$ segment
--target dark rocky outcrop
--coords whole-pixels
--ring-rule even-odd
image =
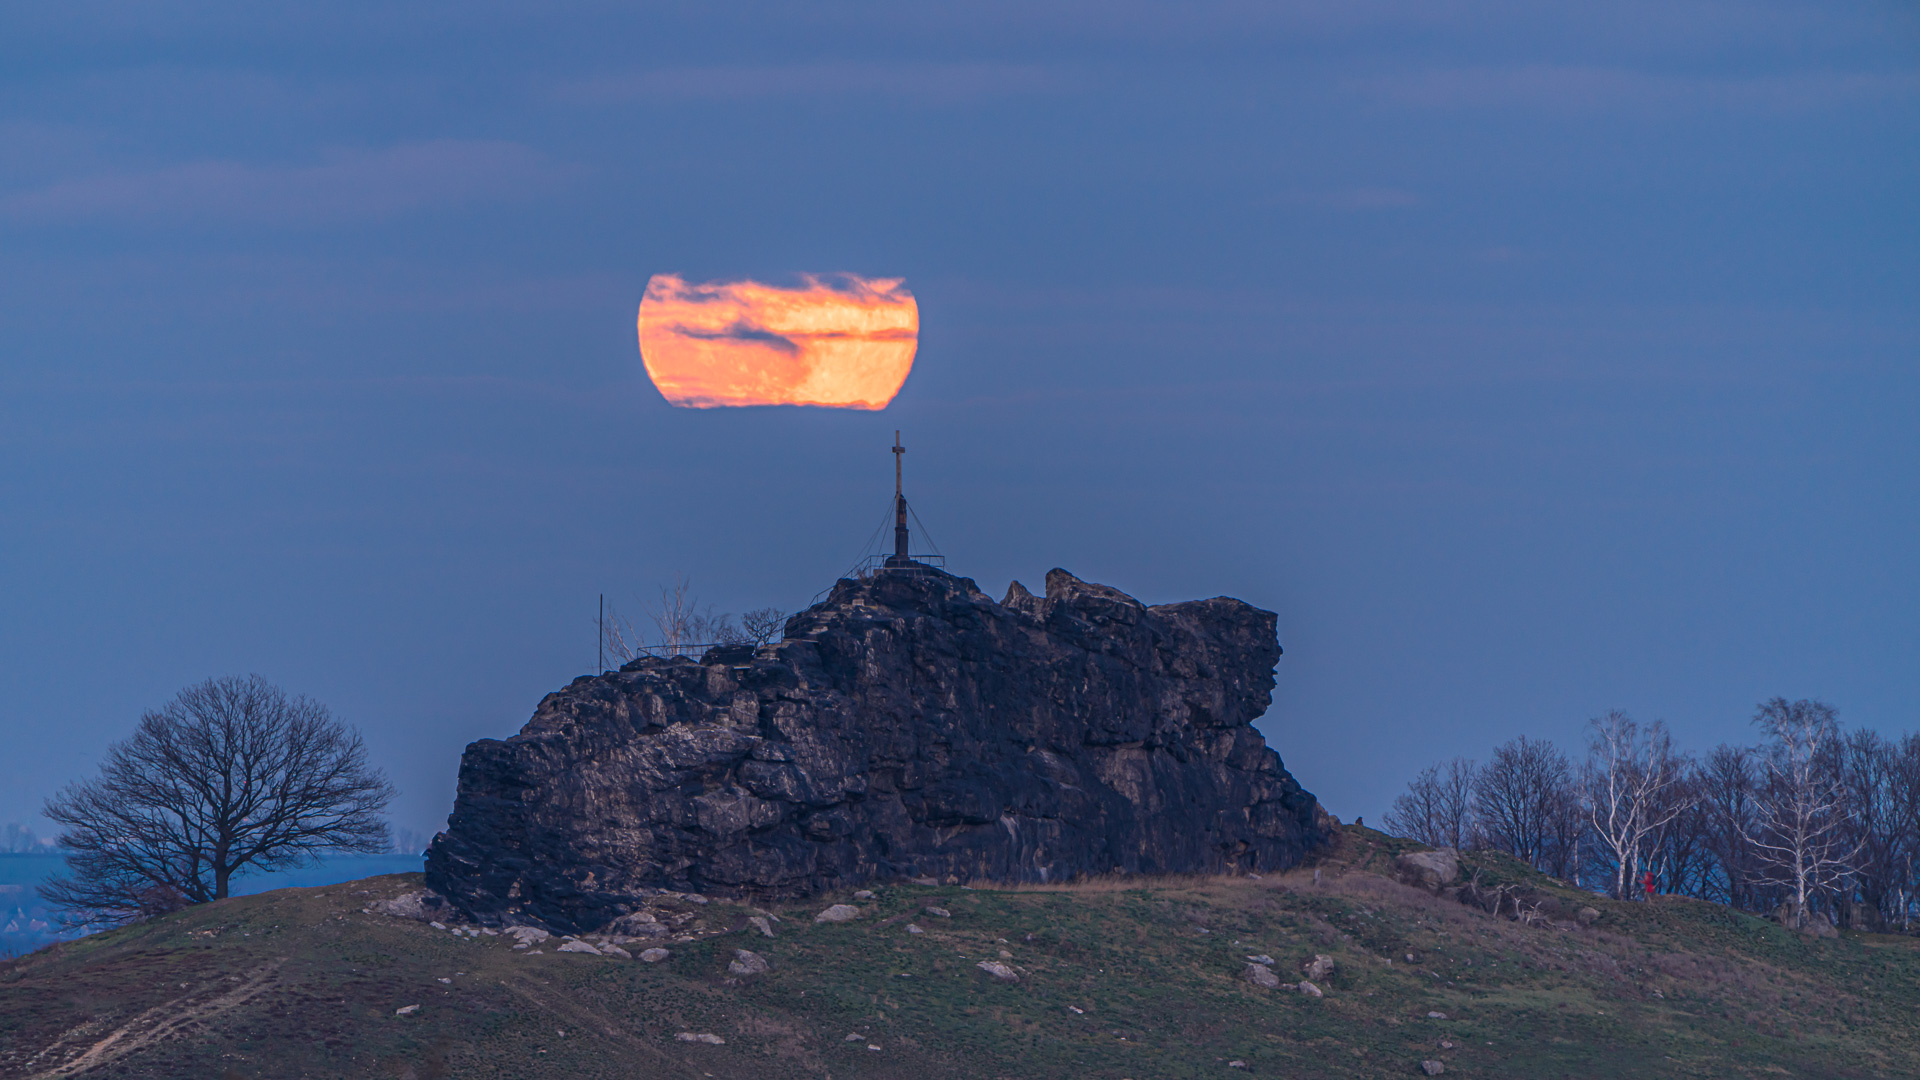
[[[1270,870],[1292,866],[1328,837],[1329,821],[1250,724],[1269,707],[1278,650],[1274,615],[1229,598],[1148,607],[1119,591],[1052,570],[1043,599],[1015,584],[997,604],[966,580],[929,569],[839,581],[826,601],[789,619],[779,644],[716,648],[701,658],[647,658],[547,696],[518,736],[472,743],[463,757],[454,814],[428,853],[428,883],[475,919],[587,931],[637,908],[652,889],[788,897],[895,876],[1042,882],[1089,874]]]

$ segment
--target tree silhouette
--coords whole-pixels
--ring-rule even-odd
[[[59,842],[69,850],[69,876],[55,879],[40,890],[71,925],[113,925],[228,896],[235,875],[298,865],[325,851],[382,852],[390,843],[382,812],[394,792],[382,773],[369,765],[361,738],[332,718],[325,706],[304,697],[293,697],[257,676],[212,679],[184,690],[162,709],[143,715],[131,738],[110,746],[98,777],[73,784],[47,802],[44,815],[65,827]]]

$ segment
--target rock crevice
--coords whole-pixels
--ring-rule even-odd
[[[1269,706],[1278,656],[1274,614],[1225,598],[1149,607],[1125,594],[1054,569],[1040,598],[1015,583],[999,604],[962,578],[931,570],[840,581],[825,601],[791,618],[778,644],[715,648],[701,658],[646,658],[548,695],[518,736],[472,743],[463,757],[454,814],[428,853],[428,883],[481,922],[533,922],[572,932],[597,928],[631,911],[658,889],[790,898],[892,876],[1048,882],[1097,873],[1264,871],[1292,866],[1328,836],[1328,820],[1251,725]]]

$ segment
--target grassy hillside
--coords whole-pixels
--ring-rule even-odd
[[[1401,841],[1351,827],[1321,866],[1277,877],[1110,881],[1055,888],[977,888],[888,883],[867,900],[838,896],[773,909],[773,939],[747,922],[759,909],[719,902],[663,904],[684,918],[661,963],[557,951],[558,938],[516,952],[507,936],[470,938],[361,908],[420,885],[418,875],[396,875],[325,888],[291,889],[203,906],[152,923],[57,946],[0,966],[0,1077],[88,1075],[140,1077],[741,1077],[1076,1077],[1095,1078],[1419,1076],[1423,1059],[1464,1077],[1909,1077],[1919,1075],[1920,956],[1912,939],[1856,935],[1818,941],[1693,900],[1620,905],[1557,889],[1604,912],[1595,926],[1513,921],[1431,897],[1382,877]],[[1506,860],[1478,859],[1482,884],[1524,881],[1550,895],[1557,888]],[[1290,987],[1317,953],[1335,961],[1317,999]],[[1281,990],[1247,982],[1248,955],[1272,956]],[[772,969],[743,978],[727,970],[740,947],[762,954]],[[835,900],[863,908],[853,922],[815,924],[813,915]],[[980,960],[1003,960],[1020,978],[1008,983],[978,969]]]

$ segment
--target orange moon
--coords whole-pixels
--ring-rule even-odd
[[[871,410],[883,409],[898,392],[910,372],[917,347],[918,317],[916,302],[900,278],[863,278],[852,274],[801,275],[799,286],[785,287],[752,282],[690,283],[672,273],[650,278],[637,317],[639,347],[647,373],[668,402],[677,407],[703,408],[764,405],[804,405]]]

